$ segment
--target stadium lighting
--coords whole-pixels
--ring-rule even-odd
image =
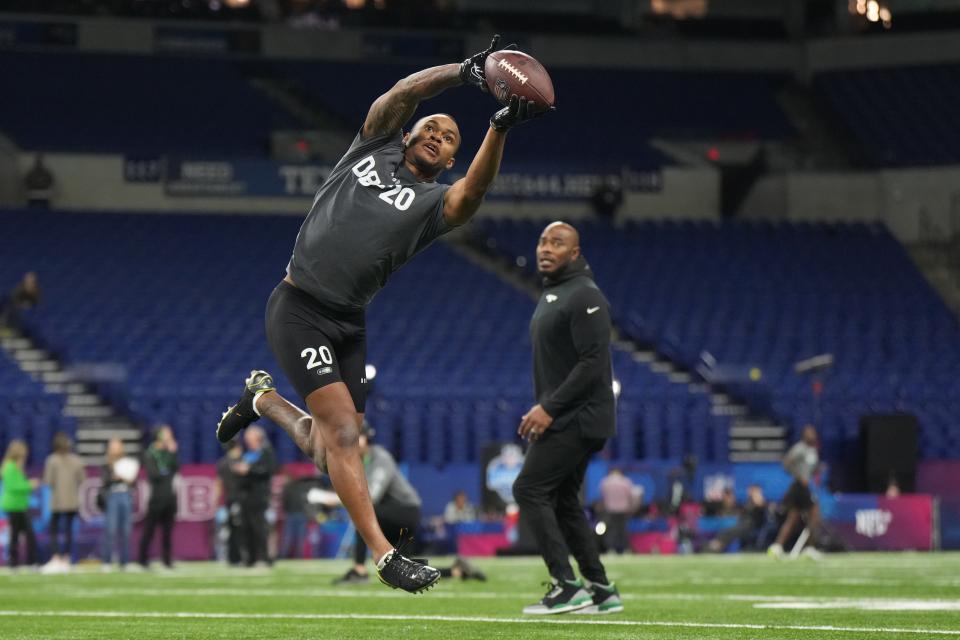
[[[867,4],[867,8],[866,15],[867,19],[871,22],[878,22],[879,20],[880,6],[878,0],[870,0]]]
[[[892,14],[889,8],[885,7],[881,7],[879,11],[879,16],[884,28],[890,29],[892,25]]]

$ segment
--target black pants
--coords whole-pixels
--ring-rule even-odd
[[[15,567],[19,565],[19,549],[20,533],[25,534],[27,545],[27,565],[34,565],[37,563],[36,540],[31,521],[27,512],[7,512],[10,529],[9,546],[10,567]]]
[[[51,554],[60,554],[69,556],[72,552],[73,526],[73,521],[78,512],[69,510],[68,512],[53,512],[51,516],[50,533]],[[63,544],[60,544],[59,536],[61,520],[64,524],[64,535]]]
[[[548,431],[529,447],[522,469],[513,486],[513,495],[536,540],[551,577],[558,580],[573,580],[575,576],[569,562],[570,553],[576,558],[583,577],[593,583],[608,584],[604,567],[600,561],[594,534],[587,521],[579,495],[591,455],[604,447],[605,439],[582,438],[574,424],[562,431]]]
[[[418,506],[404,505],[388,499],[384,499],[374,507],[378,522],[387,540],[395,544],[400,537],[401,529],[411,533],[417,530],[421,517],[421,510]],[[356,564],[363,564],[366,559],[368,549],[361,536],[357,534],[355,539],[354,552],[354,560]]]
[[[168,567],[172,566],[171,548],[172,544],[172,534],[177,506],[175,500],[158,504],[149,504],[145,519],[139,547],[139,561],[141,565],[147,565],[149,560],[148,555],[157,523],[161,526],[162,553],[163,562]]]
[[[607,530],[607,541],[609,548],[619,554],[622,554],[629,546],[629,538],[627,529],[629,514],[625,513],[609,513],[606,518]]]
[[[226,505],[228,513],[227,526],[228,530],[227,549],[227,557],[229,564],[234,565],[240,564],[242,560],[243,538],[243,531],[242,508],[240,502],[228,502]]]
[[[269,503],[259,498],[241,500],[241,518],[242,538],[247,551],[246,560],[247,566],[251,566],[258,561],[271,562],[267,549],[268,527],[266,520],[266,510]]]

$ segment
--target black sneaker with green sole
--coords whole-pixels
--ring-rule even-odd
[[[547,584],[548,590],[545,596],[537,603],[523,608],[523,613],[530,615],[547,615],[571,612],[593,605],[593,600],[590,594],[585,588],[581,580],[567,580],[559,581],[555,580]]]
[[[573,612],[579,614],[608,614],[624,611],[622,600],[615,584],[612,583],[608,585],[592,584],[587,587],[591,595],[593,603],[589,606]]]

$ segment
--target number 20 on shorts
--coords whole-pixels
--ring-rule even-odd
[[[308,371],[323,364],[329,365],[333,364],[333,357],[329,348],[325,346],[321,346],[317,349],[310,347],[304,349],[301,353],[300,358],[309,358],[306,367]]]

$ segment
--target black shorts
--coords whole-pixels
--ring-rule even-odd
[[[783,499],[783,505],[788,509],[796,509],[802,511],[806,511],[813,507],[815,500],[810,488],[795,480],[788,489]]]
[[[351,314],[337,313],[324,308],[314,297],[283,280],[274,290],[267,303],[265,321],[267,338],[271,349],[286,376],[300,396],[305,399],[311,392],[335,382],[345,382],[358,413],[364,413],[367,389],[365,368],[366,358],[365,318],[363,311]]]

